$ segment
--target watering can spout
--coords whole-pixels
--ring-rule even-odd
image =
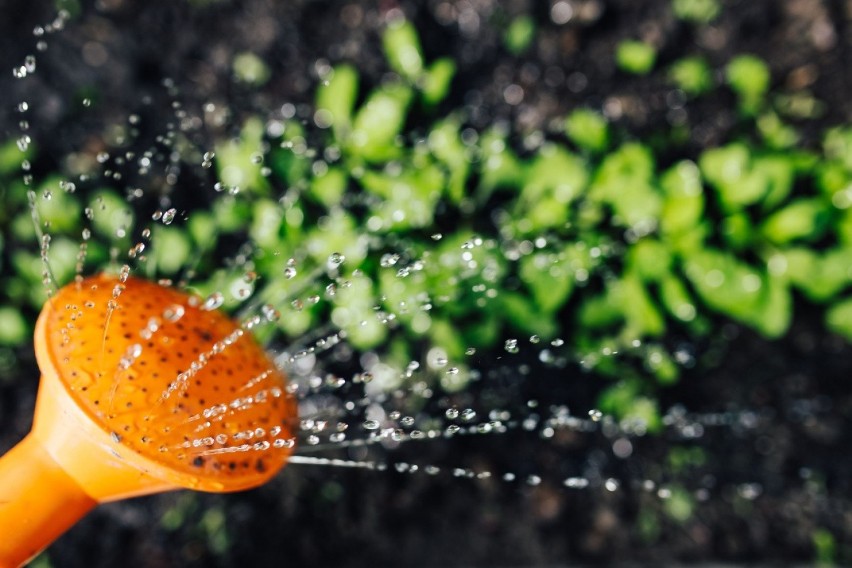
[[[241,327],[220,312],[202,309],[194,299],[178,290],[137,279],[120,280],[103,275],[68,285],[44,305],[33,336],[36,355],[42,373],[32,430],[25,439],[0,459],[0,568],[20,566],[35,556],[99,503],[185,488],[216,492],[236,491],[255,487],[269,480],[283,466],[291,452],[297,414],[294,401],[286,395],[283,375]],[[187,368],[194,369],[189,385]]]
[[[35,435],[31,433],[0,460],[0,535],[0,568],[14,568],[30,560],[84,516],[97,504],[57,463]]]
[[[70,399],[70,395],[55,376],[44,375],[40,384],[33,429],[21,442],[0,459],[0,568],[20,566],[31,559],[77,522],[99,503],[175,489],[176,485],[157,477],[139,458],[121,447],[118,439],[107,433],[82,413]]]

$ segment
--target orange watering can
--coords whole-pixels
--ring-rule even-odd
[[[181,488],[218,492],[236,491],[261,485],[277,473],[293,450],[297,416],[294,400],[286,394],[285,379],[248,331],[203,301],[172,288],[142,280],[101,275],[67,285],[46,302],[38,320],[33,342],[42,375],[32,431],[0,460],[0,568],[16,567],[31,559],[99,503]]]

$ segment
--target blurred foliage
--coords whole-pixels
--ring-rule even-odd
[[[458,372],[450,381],[455,389],[467,381],[466,352],[493,348],[508,337],[529,337],[575,353],[581,367],[615,379],[600,397],[601,408],[651,431],[661,427],[653,389],[676,382],[689,358],[675,348],[673,338],[703,338],[715,333],[723,321],[735,321],[771,338],[788,331],[798,296],[824,308],[827,328],[852,340],[852,128],[841,126],[826,131],[821,149],[799,147],[797,132],[786,119],[794,103],[770,97],[771,75],[763,60],[742,54],[716,70],[701,56],[691,55],[655,72],[656,51],[648,44],[631,41],[618,45],[617,66],[634,74],[658,73],[693,99],[727,87],[734,95],[741,127],[726,145],[663,158],[650,146],[613,127],[597,108],[575,108],[539,146],[521,151],[501,125],[475,133],[460,112],[436,113],[451,88],[456,65],[450,59],[427,60],[412,24],[399,19],[388,26],[382,42],[393,76],[374,86],[364,86],[355,67],[342,63],[331,70],[316,90],[314,128],[294,118],[271,125],[258,118],[246,119],[238,136],[215,144],[216,199],[206,210],[202,203],[185,218],[159,211],[142,270],[148,277],[188,278],[199,293],[228,290],[227,309],[256,288],[258,302],[280,306],[279,332],[294,339],[329,322],[344,330],[351,345],[368,351],[385,345],[390,364],[400,376],[425,345],[439,345]],[[83,200],[62,177],[49,176],[26,188],[19,170],[34,151],[19,152],[12,142],[0,148],[0,189],[6,206],[0,215],[5,238],[35,243],[35,232],[27,211],[29,190],[41,224],[50,226],[50,266],[57,280],[66,281],[75,274],[81,233],[91,230],[85,265],[100,268],[119,264],[143,226],[124,196],[111,187],[93,188]],[[21,344],[31,332],[32,313],[43,301],[43,266],[38,249],[17,247],[4,251],[3,304],[31,307],[2,309],[0,344]],[[515,54],[526,50],[535,32],[535,22],[516,19],[506,30],[506,48]],[[265,81],[269,72],[255,56],[245,53],[234,65],[234,72],[249,84]],[[706,21],[715,17],[715,2],[675,2],[676,13],[685,20]],[[687,517],[693,504],[674,497],[666,513],[675,520]],[[230,240],[248,241],[233,258],[222,260],[216,247]],[[406,340],[388,341],[390,328],[399,329]],[[814,110],[817,102],[794,104]]]
[[[617,47],[616,52],[616,62],[619,68],[629,73],[640,75],[644,75],[650,72],[654,66],[657,55],[655,48],[649,44],[639,41],[630,40],[621,42]]]
[[[689,22],[699,24],[707,24],[713,21],[719,14],[721,10],[721,6],[719,0],[672,0],[672,9],[674,14],[678,19]]]

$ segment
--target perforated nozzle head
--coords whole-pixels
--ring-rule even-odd
[[[286,393],[284,377],[249,332],[216,309],[207,309],[199,299],[172,288],[132,277],[121,283],[117,277],[102,275],[67,285],[48,301],[40,316],[35,334],[36,354],[44,377],[55,376],[86,417],[103,429],[124,461],[138,461],[146,475],[163,478],[174,485],[212,491],[231,491],[256,486],[271,478],[284,464],[292,451],[297,414],[294,400]]]

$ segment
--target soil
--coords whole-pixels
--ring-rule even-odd
[[[816,309],[801,300],[793,330],[782,340],[768,341],[730,324],[712,343],[691,346],[698,362],[678,384],[660,394],[665,408],[679,403],[692,412],[740,412],[733,426],[709,428],[696,444],[668,435],[636,439],[630,459],[613,459],[610,439],[602,435],[571,434],[544,441],[525,433],[413,443],[385,456],[389,463],[430,464],[495,472],[490,480],[387,472],[291,466],[261,489],[233,495],[174,493],[100,506],[46,552],[52,566],[188,567],[193,566],[503,566],[700,562],[809,562],[816,557],[814,534],[831,533],[839,562],[852,563],[852,386],[852,346],[824,332]],[[170,103],[177,99],[191,115],[210,102],[231,109],[228,121],[189,132],[198,146],[233,129],[248,112],[274,116],[289,102],[306,116],[322,65],[351,60],[367,85],[380,83],[386,71],[378,31],[390,11],[402,10],[420,31],[427,59],[451,55],[460,66],[452,92],[438,113],[464,105],[475,128],[506,120],[520,141],[526,133],[553,130],[552,121],[580,104],[605,109],[611,120],[639,139],[650,139],[669,125],[668,87],[662,79],[630,78],[613,67],[614,46],[623,39],[644,39],[658,47],[661,66],[700,49],[717,69],[737,53],[755,53],[769,62],[777,91],[808,88],[826,107],[820,119],[801,125],[806,145],[815,146],[824,127],[851,122],[852,3],[843,0],[727,1],[723,15],[710,26],[691,26],[672,18],[669,1],[570,0],[574,15],[565,25],[552,22],[549,2],[484,0],[407,2],[236,1],[140,3],[123,0],[84,1],[83,15],[49,38],[47,51],[39,55],[39,73],[24,83],[2,72],[0,97],[6,110],[27,99],[42,172],[64,166],[69,152],[93,153],[106,146],[107,125],[124,122],[131,113],[143,113],[151,138],[175,118]],[[551,370],[519,382],[520,359],[489,363],[485,368],[513,399],[591,409],[601,381],[576,369]],[[24,347],[0,384],[0,452],[10,447],[29,430],[37,383],[31,347]],[[674,481],[702,496],[688,520],[678,521],[667,515],[664,500],[640,487],[643,479],[661,477],[671,447],[703,447],[709,458]],[[53,19],[46,3],[5,0],[0,32],[0,69],[10,69],[33,50],[32,28]],[[692,135],[684,152],[730,140],[738,124],[725,92],[685,107]],[[272,79],[260,89],[248,89],[234,82],[229,64],[235,52],[255,52],[273,67]],[[521,14],[531,14],[540,26],[535,42],[524,55],[511,55],[501,41],[506,22]],[[571,475],[618,479],[621,488],[565,489],[561,481]],[[0,115],[2,139],[18,135],[16,115]],[[523,103],[510,105],[502,93],[512,83],[524,88]],[[519,473],[517,482],[499,481],[506,470]],[[528,474],[542,477],[535,486],[524,482]],[[93,96],[92,109],[81,103]]]

